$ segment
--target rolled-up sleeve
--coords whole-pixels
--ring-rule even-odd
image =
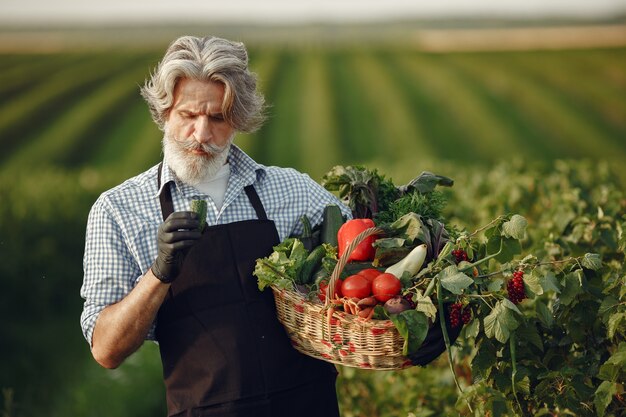
[[[138,264],[129,251],[124,234],[119,222],[115,218],[115,213],[105,196],[101,196],[95,203],[90,212],[87,223],[85,249],[83,261],[84,273],[84,278],[80,293],[85,302],[81,318],[81,325],[84,336],[91,347],[94,327],[99,314],[104,308],[121,300],[131,291],[138,279],[142,274]]]

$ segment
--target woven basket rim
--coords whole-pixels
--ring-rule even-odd
[[[341,310],[335,310],[332,315],[343,320],[351,320],[359,323],[363,325],[363,327],[391,327],[395,328],[395,326],[390,319],[367,319],[367,320]],[[306,298],[303,293],[296,290],[281,288],[271,285],[272,290],[281,294],[286,294],[293,298],[298,298],[300,303],[304,304],[305,303],[315,309],[322,311],[332,306],[319,302],[311,301]]]

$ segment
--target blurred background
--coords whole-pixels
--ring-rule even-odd
[[[626,176],[626,9],[624,0],[554,1],[451,0],[427,3],[406,0],[309,2],[232,0],[226,2],[84,1],[1,0],[0,7],[0,275],[0,416],[150,416],[165,415],[164,392],[157,346],[148,342],[118,370],[102,370],[92,359],[79,325],[85,221],[90,207],[101,192],[159,162],[161,136],[139,94],[139,87],[160,59],[168,44],[179,35],[215,35],[247,43],[251,65],[270,106],[268,123],[254,135],[240,135],[235,141],[259,163],[294,167],[319,180],[333,165],[361,164],[374,167],[402,184],[426,169],[457,179],[455,187],[472,191],[472,180],[488,178],[494,183],[509,181],[517,175],[539,179],[548,172],[578,168],[580,175],[602,172],[593,178],[623,186]],[[403,402],[402,385],[413,390],[438,387],[441,402],[454,397],[454,389],[444,364],[402,372],[415,378],[408,382],[391,373],[362,376],[391,398],[379,399],[366,391],[352,392],[341,381],[356,387],[360,373],[343,369],[340,383],[343,416],[421,415],[417,404]],[[427,388],[418,384],[417,379],[432,381]]]

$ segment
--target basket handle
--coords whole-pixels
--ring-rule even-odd
[[[381,234],[385,231],[379,227],[372,227],[365,230],[356,236],[348,246],[340,258],[331,275],[328,285],[326,289],[325,306],[328,307],[330,303],[331,298],[330,294],[334,294],[336,282],[348,261],[349,257],[359,244],[372,235]]]

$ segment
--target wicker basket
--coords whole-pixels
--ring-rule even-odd
[[[326,296],[326,300],[324,304],[309,301],[301,294],[294,291],[280,289],[272,287],[275,299],[278,319],[285,327],[293,345],[297,350],[305,354],[325,361],[352,367],[381,370],[397,370],[413,366],[413,362],[401,353],[404,341],[390,320],[368,320],[340,311],[332,311],[331,297],[329,295],[334,293],[335,284],[347,262],[348,257],[360,242],[370,236],[381,233],[382,229],[374,227],[366,230],[356,237],[339,260],[330,278]]]

